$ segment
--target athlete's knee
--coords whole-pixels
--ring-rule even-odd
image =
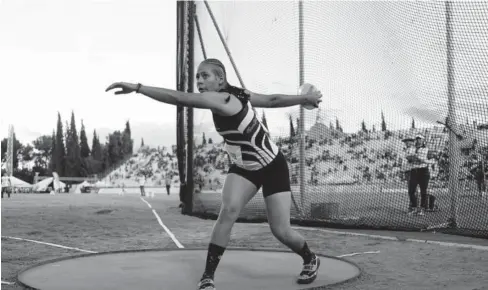
[[[235,222],[239,216],[241,207],[240,206],[236,204],[237,205],[222,205],[222,208],[220,212],[219,219],[220,222]]]
[[[281,241],[285,241],[289,239],[289,236],[291,236],[293,231],[290,225],[285,224],[281,224],[279,225],[272,225],[270,226],[272,234],[279,240]]]

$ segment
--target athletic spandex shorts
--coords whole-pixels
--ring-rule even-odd
[[[230,166],[228,173],[233,173],[243,177],[255,184],[258,190],[263,186],[263,195],[265,198],[276,193],[291,191],[288,164],[282,152],[280,151],[273,161],[264,168],[254,171],[246,170],[239,167],[234,164]]]

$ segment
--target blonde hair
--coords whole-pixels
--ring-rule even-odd
[[[201,64],[210,64],[215,66],[219,68],[212,71],[215,73],[218,76],[224,79],[225,83],[227,83],[226,72],[225,66],[223,64],[220,60],[212,58],[209,58],[201,62]]]

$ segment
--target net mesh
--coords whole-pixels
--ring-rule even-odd
[[[268,109],[257,108],[257,112],[269,128],[272,139],[278,144],[288,160],[294,201],[291,214],[296,222],[357,227],[401,229],[441,229],[458,233],[488,236],[488,197],[485,190],[488,154],[488,27],[488,3],[480,2],[313,2],[267,2],[226,1],[222,2],[195,2],[198,28],[194,34],[194,68],[206,57],[220,59],[227,69],[229,83],[267,94],[277,93],[296,94],[301,80],[313,84],[321,90],[324,97],[319,109],[301,112],[299,107]],[[216,216],[220,208],[221,193],[229,163],[220,137],[214,129],[210,111],[195,110],[193,123],[195,143],[193,161],[194,171],[193,215]],[[402,140],[419,134],[424,135],[429,153],[428,211],[423,215],[409,214],[408,173],[404,156],[405,144]],[[260,191],[241,213],[242,220],[266,220],[264,200]],[[306,149],[301,154],[300,144]]]

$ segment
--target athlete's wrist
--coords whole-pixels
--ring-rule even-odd
[[[140,93],[140,91],[143,85],[141,83],[137,83],[136,86],[135,92],[138,93]]]

